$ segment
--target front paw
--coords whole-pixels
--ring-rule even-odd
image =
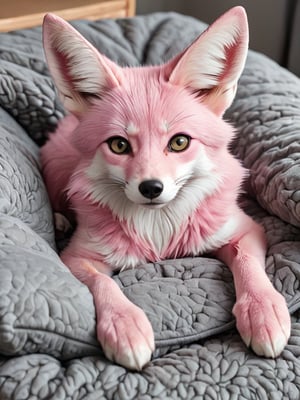
[[[72,226],[68,219],[62,214],[57,212],[55,212],[54,215],[54,221],[55,229],[60,232],[66,233],[72,229]]]
[[[261,356],[269,357],[273,358],[278,356],[282,352],[288,341],[291,330],[291,320],[285,299],[273,287],[268,290],[258,293],[244,293],[238,300],[233,309],[233,314],[235,315],[238,329],[242,338],[247,346],[251,346],[255,353]]]
[[[136,370],[141,370],[146,363],[150,361],[152,353],[154,350],[154,336],[151,324],[143,311],[128,300],[125,304],[111,305],[107,308],[103,308],[97,322],[97,335],[107,358],[129,369]]]

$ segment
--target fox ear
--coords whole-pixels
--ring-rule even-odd
[[[122,78],[121,68],[100,53],[69,24],[59,17],[52,14],[47,14],[44,19],[43,28],[43,38],[45,54],[50,72],[54,80],[65,108],[69,111],[79,116],[92,102],[95,97],[101,97],[106,90],[118,86]]]
[[[247,17],[245,11],[242,7],[234,7],[222,16],[216,21],[179,56],[176,57],[171,63],[171,72],[169,76],[169,81],[174,84],[186,87],[197,93],[200,97],[201,101],[205,104],[217,115],[222,115],[231,104],[236,93],[237,83],[243,69],[247,55],[248,45],[248,28]]]

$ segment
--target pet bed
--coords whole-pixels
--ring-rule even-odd
[[[268,239],[267,271],[274,285],[286,298],[292,318],[292,335],[284,352],[275,360],[258,357],[244,345],[237,332],[231,311],[235,298],[231,273],[227,267],[215,259],[206,257],[171,260],[141,266],[137,269],[120,272],[114,278],[131,300],[145,310],[155,330],[156,349],[153,359],[141,372],[131,372],[105,359],[95,337],[95,314],[92,296],[84,285],[77,281],[59,259],[55,244],[51,210],[39,168],[38,157],[39,147],[64,115],[46,66],[42,46],[40,28],[0,34],[0,352],[0,399],[144,399],[300,399],[300,393],[300,83],[299,79],[263,55],[250,51],[235,101],[225,116],[236,126],[238,134],[231,148],[250,171],[241,201],[244,209],[265,227]],[[72,23],[96,48],[121,65],[157,64],[167,60],[187,45],[205,28],[204,24],[192,18],[172,13],[160,13],[125,20],[79,21]]]

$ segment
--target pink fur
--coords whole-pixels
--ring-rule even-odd
[[[274,357],[280,353],[288,340],[290,329],[290,319],[284,299],[271,285],[264,271],[265,241],[261,228],[240,210],[237,203],[241,182],[245,173],[241,165],[227,150],[235,131],[221,117],[234,98],[238,79],[243,67],[247,51],[247,20],[242,8],[238,7],[231,10],[217,21],[185,51],[163,66],[122,69],[101,55],[70,26],[58,17],[47,15],[44,25],[44,44],[49,66],[65,105],[73,114],[64,119],[41,152],[44,177],[54,211],[68,215],[76,213],[77,228],[69,245],[61,255],[63,261],[78,278],[87,285],[93,294],[96,308],[98,338],[107,357],[129,368],[140,369],[150,358],[155,345],[151,326],[144,312],[128,301],[107,274],[116,269],[135,267],[144,262],[176,257],[193,256],[212,251],[228,265],[234,276],[237,298],[234,310],[238,328],[246,344],[251,346],[259,354]],[[189,145],[181,152],[171,150],[172,138],[188,134]],[[110,140],[120,137],[130,145],[129,150],[121,155],[112,150]],[[159,181],[162,191],[154,196],[143,193],[140,184]]]

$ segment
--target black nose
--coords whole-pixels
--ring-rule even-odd
[[[163,184],[161,181],[152,179],[154,180],[147,180],[142,182],[139,186],[139,190],[140,192],[145,198],[152,199],[156,198],[162,193],[163,189]]]

